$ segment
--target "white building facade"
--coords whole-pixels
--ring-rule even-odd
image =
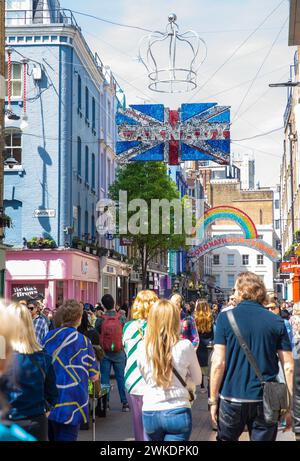
[[[237,276],[240,272],[250,271],[260,276],[263,280],[269,293],[274,292],[274,277],[276,266],[271,260],[261,253],[251,248],[240,246],[227,246],[212,251],[212,256],[213,260],[212,271],[214,278],[216,287],[220,288],[223,292],[215,296],[227,299],[230,295],[234,287]],[[242,236],[240,227],[234,225],[212,225],[212,237],[223,235],[237,235]],[[258,236],[271,246],[273,245],[273,229],[272,225],[257,225]]]

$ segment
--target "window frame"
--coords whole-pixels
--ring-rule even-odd
[[[5,169],[10,170],[10,171],[17,170],[24,167],[22,167],[23,155],[22,157],[23,149],[23,141],[22,130],[16,127],[8,127],[4,129],[4,150],[5,152],[4,157],[4,161],[6,160],[5,159],[12,156],[14,158],[18,161],[18,164],[9,169],[9,167],[5,165]],[[9,133],[12,142],[13,133],[17,133],[20,134],[20,145],[14,146],[11,142],[10,146],[7,146],[6,142],[6,138]],[[20,151],[20,163],[18,160],[13,151],[15,149],[21,150]],[[6,153],[8,149],[12,150],[11,155],[7,155]]]
[[[247,266],[249,265],[249,261],[250,259],[248,254],[244,254],[243,256],[242,254],[242,264],[243,266]],[[244,258],[247,258],[247,263],[244,262]]]
[[[80,75],[78,72],[77,89],[77,101],[78,111],[82,112],[82,80]]]
[[[82,141],[80,137],[78,135],[77,140],[77,173],[80,178],[82,174]]]
[[[220,265],[220,254],[213,254],[213,265]],[[215,257],[218,261],[216,264],[215,259]]]
[[[231,267],[235,265],[235,255],[233,254],[227,254],[227,266],[230,266]],[[229,262],[231,256],[232,258],[233,263],[231,265]]]
[[[23,80],[22,63],[16,61],[12,61],[11,64],[11,100],[16,101],[22,100],[23,94]],[[5,62],[5,80],[6,90],[5,88],[6,93],[5,94],[6,100],[8,100],[8,93],[7,89],[8,83],[7,75],[8,71],[8,62]],[[14,79],[13,76],[13,69],[17,64],[20,68],[20,79]],[[14,95],[13,92],[14,81],[16,83],[20,83],[20,94],[18,95]]]
[[[85,147],[85,182],[88,186],[89,182],[89,149],[87,145]]]
[[[257,254],[257,265],[259,266],[263,266],[264,264],[264,255],[260,254]]]

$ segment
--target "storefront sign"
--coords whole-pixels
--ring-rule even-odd
[[[291,273],[300,272],[300,264],[295,263],[290,261],[291,262],[285,262],[281,263],[280,268],[281,268],[281,272],[286,273]]]
[[[51,218],[55,218],[56,216],[56,210],[52,209],[39,209],[34,211],[34,217],[37,218],[47,218],[45,217]]]
[[[34,298],[38,296],[39,294],[38,288],[35,286],[27,285],[23,285],[25,286],[13,286],[12,289],[12,297],[15,299],[20,299],[28,297],[29,298]]]
[[[81,264],[81,271],[83,275],[86,275],[88,273],[89,269],[88,262],[84,261],[82,261]]]

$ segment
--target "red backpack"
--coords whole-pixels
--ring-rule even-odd
[[[122,339],[123,326],[120,321],[121,316],[118,312],[115,316],[108,315],[104,315],[101,327],[100,339],[100,343],[105,352],[119,352],[123,350]]]

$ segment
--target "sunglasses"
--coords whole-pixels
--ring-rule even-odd
[[[30,311],[32,311],[36,309],[36,306],[30,306],[32,307],[27,306]]]

